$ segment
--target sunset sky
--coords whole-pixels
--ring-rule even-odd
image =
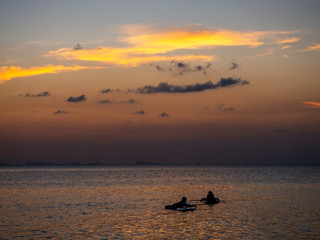
[[[216,1],[212,0],[184,1],[123,0],[111,1],[55,0],[2,0],[0,7],[0,163],[22,164],[31,161],[62,163],[78,162],[82,163],[129,164],[139,161],[172,164],[320,164],[320,0],[274,0],[264,1],[242,0]]]

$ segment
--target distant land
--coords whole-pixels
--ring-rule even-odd
[[[229,166],[236,165],[280,165],[278,166],[285,165],[320,165],[320,164],[203,164],[199,163],[195,164],[181,164],[173,163],[167,164],[150,162],[146,161],[136,161],[135,163],[131,164],[113,164],[107,163],[109,164],[102,163],[98,161],[94,163],[85,163],[73,162],[64,164],[60,164],[48,162],[37,161],[31,162],[30,161],[24,164],[12,164],[4,163],[0,162],[0,167],[14,167],[33,166],[37,167],[46,166],[94,166],[170,166],[179,165],[183,166],[186,165],[195,166],[199,166],[204,165],[202,166],[211,165],[231,165]]]
[[[64,164],[60,164],[49,162],[36,161],[32,162],[28,162],[24,164],[12,164],[4,163],[0,162],[0,166],[100,166],[119,165],[166,165],[164,164],[159,164],[152,162],[142,161],[138,161],[134,164],[105,164],[98,161],[94,163],[85,163],[73,162]]]
[[[143,161],[136,161],[135,165],[160,165],[158,164],[153,162]]]

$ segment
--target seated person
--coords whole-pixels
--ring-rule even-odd
[[[209,191],[207,197],[205,198],[203,198],[199,201],[205,201],[206,204],[214,204],[219,202],[220,200],[217,198],[215,198],[213,193],[211,192],[213,191]]]

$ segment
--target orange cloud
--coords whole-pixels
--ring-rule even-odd
[[[280,44],[288,43],[292,43],[296,42],[300,40],[300,38],[292,37],[291,38],[283,39],[278,41],[277,43]]]
[[[311,46],[308,46],[308,48],[299,50],[296,52],[301,52],[316,51],[320,51],[320,43],[316,44],[312,44]]]
[[[100,67],[93,67],[75,66],[71,67],[60,65],[55,66],[51,65],[47,65],[41,67],[37,66],[29,68],[22,68],[18,66],[0,67],[0,84],[1,84],[12,79],[13,78],[18,78],[44,74],[53,73],[59,73],[65,71],[77,71],[83,69],[87,69],[98,68]]]
[[[267,50],[263,52],[252,56],[247,56],[240,59],[240,60],[244,60],[258,57],[267,56],[274,54],[274,49],[270,48],[267,48],[269,49],[265,49]]]
[[[320,108],[320,102],[314,102],[310,101],[312,102],[302,102],[305,104],[309,107],[313,107]]]
[[[285,45],[287,46],[284,46],[281,48],[282,50],[290,48],[291,48],[293,47],[289,45]]]
[[[320,51],[320,42],[319,44],[315,44],[311,46],[310,46],[307,48],[311,51]]]
[[[181,60],[189,61],[193,60],[210,61],[214,60],[214,56],[198,55],[177,55],[171,56],[148,54],[148,49],[138,48],[118,48],[101,47],[94,49],[86,49],[76,50],[68,48],[65,48],[54,51],[49,52],[47,56],[58,56],[70,60],[77,59],[75,60],[95,61],[107,63],[117,65],[136,66],[143,63],[160,61],[173,60]]]
[[[173,31],[162,33],[131,36],[124,40],[127,42],[135,45],[139,48],[143,49],[152,53],[163,53],[180,49],[197,49],[205,47],[228,46],[238,46],[242,45],[257,46],[263,44],[259,39],[259,33],[245,33],[237,31],[220,30],[216,31],[203,30],[195,31],[190,31],[182,29],[181,30]]]
[[[130,25],[122,29],[128,35],[119,39],[128,45],[124,47],[101,47],[93,49],[87,49],[83,48],[79,49],[64,48],[54,51],[49,52],[46,56],[60,57],[71,60],[76,60],[97,61],[111,64],[131,66],[136,66],[143,63],[170,60],[190,60],[213,61],[214,55],[174,55],[175,50],[191,50],[224,46],[246,46],[255,47],[264,44],[263,39],[277,39],[279,35],[290,34],[294,32],[260,31],[247,31],[245,32],[219,29],[213,29],[205,28],[200,25],[193,25],[185,27],[161,30],[141,25]],[[286,41],[294,41],[292,38]]]

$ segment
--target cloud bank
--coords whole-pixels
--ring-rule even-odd
[[[209,81],[205,83],[197,83],[193,85],[187,85],[183,86],[177,85],[172,85],[165,82],[160,83],[158,86],[154,86],[148,85],[137,89],[138,94],[139,93],[144,93],[148,94],[159,93],[163,92],[164,93],[182,93],[195,92],[199,92],[211,89],[215,89],[227,87],[231,87],[241,85],[245,85],[249,84],[249,81],[243,80],[239,78],[234,78],[228,77],[230,78],[221,78],[217,83],[213,83]]]
[[[182,74],[186,72],[202,72],[205,74],[211,65],[199,65],[195,67],[191,67],[185,63],[189,61],[206,62],[212,62],[216,57],[212,53],[204,54],[203,51],[197,52],[197,50],[210,49],[221,47],[234,46],[241,46],[254,47],[273,44],[285,44],[299,41],[300,39],[294,36],[295,31],[240,31],[224,29],[211,28],[198,24],[170,27],[166,26],[146,25],[126,25],[121,28],[123,36],[119,37],[118,47],[108,46],[98,46],[95,48],[86,48],[78,44],[70,48],[61,48],[49,52],[44,56],[67,60],[77,60],[98,62],[120,66],[130,66],[134,67],[142,64],[166,61],[173,61],[177,74]],[[53,73],[59,73],[65,71],[77,71],[83,69],[95,69],[100,67],[49,65],[43,66],[34,66],[29,68],[25,68],[18,66],[8,66],[0,67],[0,84],[15,78],[25,77]],[[310,47],[305,51],[319,51],[320,45],[316,44]],[[163,70],[163,66],[155,64],[158,70]],[[257,56],[262,56],[272,53],[268,52]]]
[[[142,25],[131,25],[122,26],[122,31],[125,35],[119,38],[124,47],[100,46],[96,48],[84,48],[78,44],[72,48],[63,48],[49,52],[46,56],[63,58],[69,60],[73,60],[96,61],[116,65],[135,66],[146,63],[172,60],[179,61],[190,61],[194,60],[210,62],[216,57],[211,54],[202,55],[177,52],[177,50],[193,50],[226,46],[243,46],[254,47],[266,44],[282,44],[290,42],[298,41],[299,39],[292,36],[295,32],[291,31],[238,31],[234,30],[210,28],[199,24],[176,27],[165,27]]]

